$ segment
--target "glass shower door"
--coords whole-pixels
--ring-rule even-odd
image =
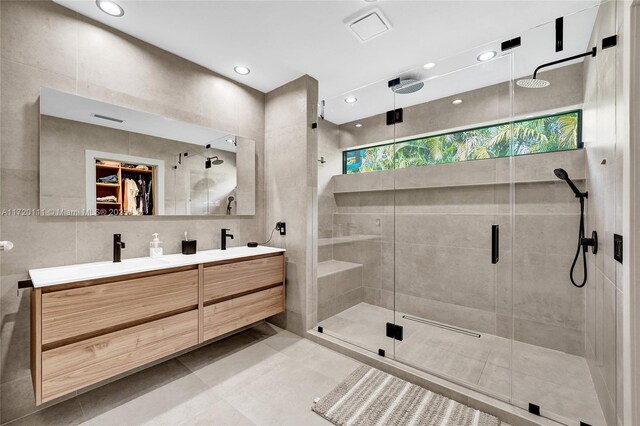
[[[524,409],[533,406],[541,415],[566,424],[616,424],[619,317],[615,268],[609,241],[613,241],[616,198],[615,176],[617,164],[608,159],[615,158],[616,130],[616,48],[602,49],[602,39],[616,32],[615,2],[606,2],[562,18],[565,31],[563,51],[557,52],[550,45],[541,62],[550,62],[588,52],[597,45],[597,55],[543,69],[537,76],[550,84],[542,89],[517,88],[514,94],[517,117],[548,117],[536,120],[550,148],[556,143],[562,150],[543,149],[525,156],[515,151],[514,256],[513,298],[514,302],[514,342],[512,356],[512,403]],[[583,287],[573,286],[571,279],[580,285],[584,277],[582,253],[571,276],[570,272],[577,248],[580,219],[580,202],[568,184],[557,177],[556,169],[562,169],[580,191],[588,191],[585,207],[585,235],[597,230],[601,245],[596,255],[591,248],[586,255],[588,277]],[[553,39],[557,22],[553,21],[524,32],[523,39]],[[513,52],[515,68],[530,61],[526,50]],[[524,127],[523,123],[516,121],[515,126]]]
[[[318,127],[318,236],[317,324],[323,333],[376,354],[393,357],[394,341],[386,337],[386,326],[394,321],[393,273],[394,238],[393,193],[393,161],[394,157],[393,124],[386,124],[386,111],[393,110],[393,93],[388,87],[386,80],[344,94],[324,102]],[[365,147],[380,144],[380,148],[370,149]]]
[[[506,400],[510,398],[510,370],[512,335],[511,266],[512,182],[510,122],[512,113],[511,56],[500,52],[498,44],[480,47],[458,56],[440,61],[431,69],[420,69],[401,75],[395,97],[395,110],[402,110],[403,121],[395,124],[394,214],[395,220],[394,266],[395,338],[395,359],[427,372]]]

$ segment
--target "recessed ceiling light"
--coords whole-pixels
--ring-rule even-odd
[[[109,0],[96,0],[96,4],[100,10],[109,15],[116,17],[120,17],[124,15],[124,11],[123,8],[114,2]]]
[[[348,103],[353,103],[357,102],[357,98],[352,96],[348,96],[350,97],[345,98],[345,102]]]
[[[463,101],[460,99],[456,99],[452,101],[452,104],[457,105],[461,104]]]
[[[430,62],[423,65],[424,70],[425,69],[431,69],[435,67],[437,65],[433,62]]]
[[[235,72],[241,75],[247,75],[250,73],[250,69],[248,67],[244,66],[235,66],[234,69]]]
[[[477,58],[478,61],[487,61],[495,57],[498,54],[494,51],[488,51],[481,53]]]
[[[227,139],[226,142],[232,143],[235,142],[231,139]]]
[[[527,115],[526,118],[533,118],[533,115]]]
[[[355,124],[356,129],[357,128],[360,128],[364,126],[360,123],[359,123]]]

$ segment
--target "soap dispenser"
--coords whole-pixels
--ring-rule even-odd
[[[150,257],[153,258],[159,258],[163,256],[163,248],[161,247],[161,243],[158,238],[159,233],[154,233],[153,235],[152,233],[153,239],[150,243]]]

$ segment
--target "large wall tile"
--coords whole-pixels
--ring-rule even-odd
[[[317,257],[315,258],[313,235],[317,235],[317,221],[312,220],[312,209],[317,198],[317,132],[311,130],[311,121],[316,119],[310,112],[317,103],[317,82],[308,76],[304,76],[266,94],[265,101],[265,166],[266,218],[267,228],[276,221],[283,220],[287,222],[287,237],[275,236],[270,245],[287,248],[287,289],[286,312],[276,318],[277,323],[296,333],[301,334],[314,324],[306,324],[313,320],[317,295],[317,277],[313,275],[317,267]],[[326,314],[318,309],[318,315],[322,316]]]
[[[38,128],[34,126],[18,123],[17,127],[8,125],[0,127],[0,168],[37,171],[39,166],[38,137]],[[0,96],[0,102],[2,101]]]
[[[10,60],[58,74],[75,78],[77,62],[77,14],[65,8],[60,7],[48,1],[3,1],[1,5],[1,14],[12,19],[3,19],[3,23],[0,33],[2,40],[2,45],[0,49],[2,59]]]
[[[494,215],[440,214],[398,214],[395,218],[395,242],[400,243],[408,243],[442,247],[452,247],[486,249],[491,248],[491,226],[497,222]]]
[[[495,308],[494,292],[495,294],[494,272],[490,260],[490,250],[484,250],[464,248],[435,247],[423,245],[397,242],[396,247],[395,261],[396,291],[423,298],[494,312]]]
[[[515,222],[514,249],[516,253],[541,253],[567,255],[572,255],[576,250],[577,245],[578,227],[580,219],[580,215],[515,215]]]
[[[1,100],[0,111],[3,127],[21,127],[23,134],[28,134],[38,128],[39,122],[39,99],[41,86],[68,92],[74,92],[76,83],[74,78],[65,76],[7,60],[2,60],[2,67],[0,71]],[[1,19],[5,21],[4,14]],[[33,2],[37,4],[45,2]],[[2,2],[4,4],[13,2]]]
[[[516,253],[514,259],[514,315],[519,318],[577,330],[584,330],[584,324],[585,290],[574,287],[569,280],[569,270],[573,256],[562,255],[527,253]]]

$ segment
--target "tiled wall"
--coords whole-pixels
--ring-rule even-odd
[[[389,172],[377,172],[333,177],[333,185],[337,207],[334,216],[334,259],[363,265],[364,301],[391,309],[395,308],[402,312],[486,333],[515,338],[521,341],[580,355],[584,355],[584,292],[573,287],[568,279],[579,219],[579,205],[568,187],[553,176],[553,169],[563,167],[580,185],[584,178],[584,150],[580,150],[493,160],[488,160],[405,169]],[[491,264],[491,224],[499,224],[501,232],[500,260],[496,266]],[[509,185],[511,160],[513,164],[515,187]]]
[[[613,260],[613,233],[622,234],[622,201],[623,135],[616,123],[623,111],[616,108],[618,102],[621,73],[620,57],[622,45],[615,48],[599,51],[597,57],[584,63],[585,93],[584,120],[585,124],[583,133],[587,151],[587,188],[589,192],[587,231],[595,230],[599,233],[600,246],[598,254],[589,256],[589,280],[586,287],[587,296],[586,313],[586,355],[598,396],[608,424],[614,425],[621,420],[622,412],[622,311],[624,294],[622,286],[622,265]],[[624,2],[606,1],[600,6],[590,44],[599,45],[602,38],[616,33],[620,34],[619,40],[624,40],[616,21],[616,3]]]
[[[340,154],[340,143],[338,126],[326,120],[320,120],[318,130],[318,159],[324,158],[325,163],[318,163],[318,221],[319,233],[318,235],[320,239],[331,238],[333,230],[333,214],[335,210],[335,200],[333,194],[333,187],[331,183],[332,176],[342,174],[342,157]],[[332,245],[324,246],[329,252],[323,252],[323,245],[319,246],[319,261],[333,258],[330,250]]]
[[[0,51],[1,83],[1,144],[0,203],[2,208],[38,208],[39,120],[38,101],[40,87],[44,86],[237,134],[256,141],[256,172],[257,202],[256,215],[229,219],[185,217],[131,218],[74,218],[2,217],[0,222],[1,238],[16,243],[13,251],[0,254],[1,290],[1,424],[35,410],[29,367],[29,316],[28,291],[16,296],[16,282],[25,278],[29,268],[108,260],[112,254],[112,233],[121,233],[128,246],[122,253],[125,258],[147,255],[152,232],[161,232],[166,253],[178,253],[184,230],[198,240],[198,246],[203,249],[219,247],[219,228],[231,228],[236,238],[231,243],[242,246],[247,240],[264,239],[264,195],[263,186],[264,152],[264,94],[226,79],[196,65],[83,17],[50,1],[2,1],[0,6],[2,47]]]
[[[276,233],[269,245],[287,249],[286,260],[287,279],[286,288],[286,312],[275,318],[275,323],[301,335],[310,327],[315,324],[316,302],[315,286],[317,258],[314,241],[317,236],[317,222],[315,210],[315,202],[317,195],[317,130],[313,130],[311,124],[317,120],[318,82],[309,76],[304,76],[266,94],[265,111],[266,132],[265,137],[266,226],[268,235],[277,221],[286,221],[287,236],[283,237]]]

